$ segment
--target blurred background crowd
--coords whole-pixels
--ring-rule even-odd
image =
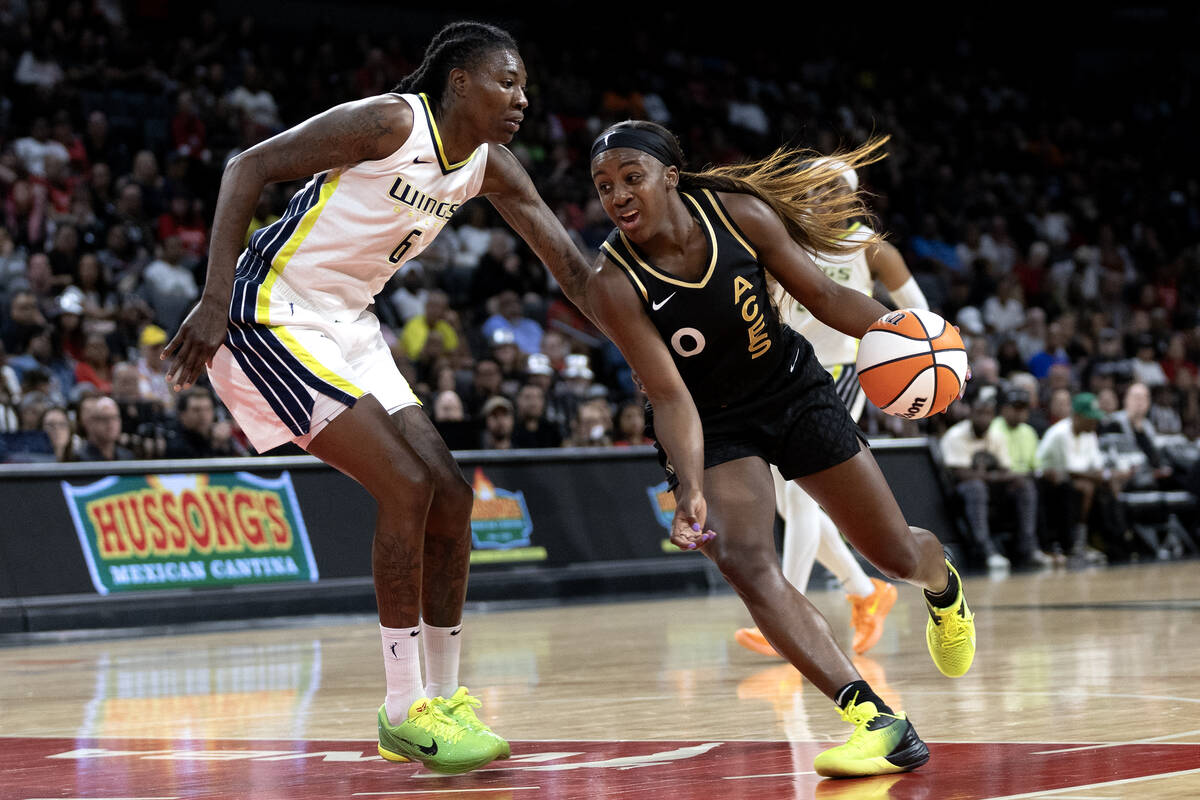
[[[552,7],[523,19],[490,18],[516,34],[529,72],[530,109],[512,148],[582,251],[592,255],[611,228],[591,188],[586,161],[592,137],[611,121],[633,117],[659,120],[678,132],[693,167],[761,156],[786,142],[828,152],[886,133],[888,158],[861,175],[876,224],[901,251],[933,308],[961,327],[974,373],[965,397],[946,414],[920,423],[869,412],[862,425],[873,436],[929,435],[940,442],[978,554],[992,562],[1161,552],[1163,539],[1139,547],[1138,522],[1120,499],[1133,489],[1193,493],[1194,442],[1200,434],[1200,172],[1193,143],[1197,60],[1175,11],[1140,8],[1097,12],[1085,34],[1067,14],[1015,20],[996,10],[939,31],[914,18],[809,16],[814,31],[741,28],[663,12],[571,30]],[[159,355],[203,287],[209,227],[223,165],[236,153],[336,103],[387,91],[418,63],[430,35],[449,18],[367,2],[340,5],[337,17],[305,3],[280,20],[261,2],[188,5],[162,0],[0,0],[0,461],[75,460],[243,455],[249,446],[205,385],[176,395],[165,383]],[[400,269],[374,305],[398,363],[453,449],[646,444],[642,399],[620,354],[559,292],[548,272],[482,199],[464,205],[427,251]],[[276,219],[299,184],[269,186],[248,233]],[[1099,514],[1106,540],[1083,542],[1076,531]],[[338,22],[377,17],[371,37]],[[1098,455],[1082,459],[1080,442],[1091,434]]]

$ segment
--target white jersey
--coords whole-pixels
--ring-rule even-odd
[[[858,340],[821,323],[801,304],[787,293],[782,286],[777,285],[774,297],[782,321],[801,333],[812,345],[819,363],[828,369],[842,364],[853,364],[857,358]],[[868,267],[865,247],[851,255],[816,255],[813,260],[829,277],[838,283],[868,295],[873,295],[874,279]],[[842,237],[848,241],[866,241],[874,235],[870,227],[855,222]]]
[[[239,262],[231,315],[232,320],[270,324],[290,302],[299,302],[319,313],[353,319],[370,304],[399,266],[424,250],[462,204],[479,193],[487,164],[488,144],[482,144],[465,160],[454,165],[447,161],[428,99],[423,95],[402,94],[415,115],[412,132],[402,147],[387,157],[316,175],[292,198],[282,218],[255,233]]]

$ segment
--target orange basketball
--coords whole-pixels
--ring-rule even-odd
[[[964,345],[958,331],[935,312],[919,309],[905,309],[889,313],[872,324],[860,342],[856,364],[859,381],[868,399],[886,413],[910,419],[918,419],[942,412],[959,396],[966,379],[968,366]]]

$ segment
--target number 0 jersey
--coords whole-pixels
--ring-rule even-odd
[[[680,196],[708,239],[708,262],[699,281],[685,281],[655,268],[619,229],[612,232],[601,249],[626,274],[643,303],[647,315],[659,331],[699,411],[712,410],[745,399],[774,374],[785,354],[780,338],[780,325],[766,286],[766,276],[755,251],[712,191],[704,190],[694,193],[680,192]]]
[[[297,299],[318,313],[353,319],[368,306],[399,266],[425,249],[460,206],[481,190],[489,147],[483,143],[466,160],[452,165],[447,161],[429,101],[425,95],[398,95],[413,109],[413,130],[405,143],[390,156],[315,175],[292,199],[281,219],[255,232],[239,261],[230,316],[236,322],[272,324],[272,317]]]
[[[858,341],[820,322],[798,301],[789,295],[782,286],[776,285],[774,297],[781,319],[809,340],[821,365],[827,368],[845,364],[853,364],[857,359]],[[871,296],[873,292],[874,283],[864,249],[849,255],[821,255],[813,257],[814,262],[835,282]],[[855,222],[843,238],[850,242],[867,241],[874,235],[870,227]]]

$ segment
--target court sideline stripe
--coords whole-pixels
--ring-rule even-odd
[[[1155,774],[1145,776],[1064,787],[1060,789],[1050,789],[1012,795],[988,797],[980,800],[1025,800],[1042,797],[1046,795],[1060,795],[1065,792],[1075,792],[1080,790],[1097,788],[1110,787],[1166,778],[1179,777],[1196,774],[1200,774],[1200,768],[1194,769]]]

